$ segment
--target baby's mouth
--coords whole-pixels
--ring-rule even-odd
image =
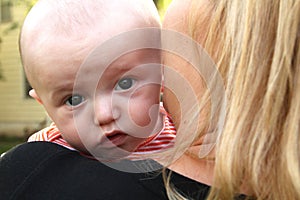
[[[113,132],[106,134],[105,135],[106,138],[105,138],[107,142],[108,140],[112,143],[117,146],[119,146],[125,143],[126,140],[128,135],[120,131],[113,131]]]

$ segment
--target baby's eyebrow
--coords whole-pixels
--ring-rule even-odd
[[[61,98],[66,95],[71,94],[73,93],[74,83],[70,84],[66,84],[59,86],[53,90],[52,94],[51,92],[51,96],[50,98],[54,100],[57,100]]]
[[[118,74],[119,75],[123,74],[134,68],[135,67],[131,64],[124,63],[120,64],[116,64],[118,63],[110,65],[105,71],[104,74],[106,76],[113,77]]]

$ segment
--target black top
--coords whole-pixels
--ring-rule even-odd
[[[93,160],[82,156],[78,153],[52,143],[44,142],[33,142],[20,145],[14,148],[4,155],[0,160],[0,199],[43,200],[53,199],[74,200],[78,199],[83,200],[95,199],[116,200],[124,199],[135,200],[154,200],[167,199],[167,197],[163,181],[162,175],[159,171],[148,173],[133,173],[123,172],[112,168],[96,160]],[[192,180],[173,172],[171,182],[179,191],[193,199],[205,199],[210,187]]]

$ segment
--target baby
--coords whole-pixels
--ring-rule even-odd
[[[20,49],[22,61],[26,75],[33,89],[30,91],[30,95],[43,105],[49,116],[54,122],[51,126],[32,135],[28,141],[50,141],[80,152],[85,155],[104,160],[111,160],[123,158],[136,159],[145,155],[173,146],[176,132],[170,118],[160,103],[161,80],[162,76],[160,49],[160,23],[158,14],[153,2],[148,0],[41,0],[31,9],[24,22],[20,37]]]

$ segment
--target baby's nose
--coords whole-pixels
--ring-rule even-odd
[[[114,104],[112,101],[111,97],[108,95],[109,96],[103,95],[99,96],[101,97],[96,98],[95,102],[94,115],[94,120],[96,125],[102,126],[106,124],[112,123],[119,115],[117,110],[117,106],[114,106]]]

